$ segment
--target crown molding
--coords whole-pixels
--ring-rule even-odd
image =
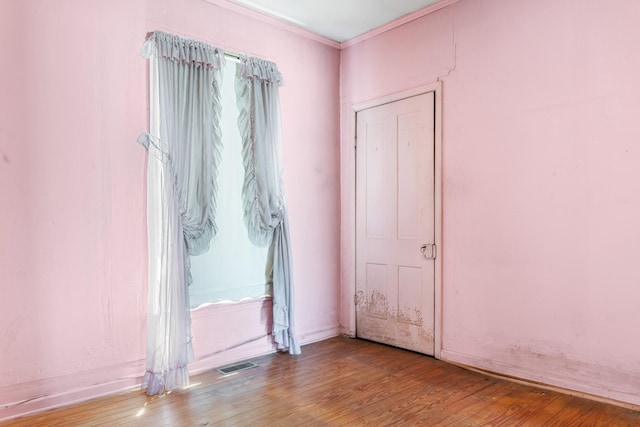
[[[357,44],[412,21],[432,13],[456,3],[461,0],[441,0],[419,10],[403,16],[397,19],[344,42],[340,43],[340,50]]]
[[[303,37],[323,44],[336,49],[341,49],[341,43],[304,29],[280,19],[273,17],[267,15],[249,8],[240,5],[229,0],[201,0],[207,3],[212,4],[238,13],[248,17],[274,26],[284,30]]]

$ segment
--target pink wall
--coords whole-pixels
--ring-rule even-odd
[[[438,80],[443,81],[443,305],[442,358],[640,405],[640,347],[637,330],[640,323],[640,271],[637,267],[640,256],[640,96],[639,3],[635,0],[604,2],[600,0],[464,0],[388,32],[342,50],[342,161],[343,245],[350,251],[347,235],[351,226],[351,105]],[[344,294],[341,318],[345,332],[353,332],[352,306]],[[351,257],[343,256],[343,294],[349,293]]]
[[[640,137],[640,56],[636,45],[640,32],[634,21],[640,10],[636,0],[597,1],[593,0],[466,0],[343,50],[339,83],[339,53],[335,48],[202,0],[5,1],[0,6],[0,46],[5,55],[0,74],[0,313],[0,418],[134,386],[144,368],[146,308],[146,253],[144,199],[144,152],[134,141],[146,125],[146,63],[137,54],[147,32],[157,28],[197,38],[228,49],[263,56],[278,63],[288,83],[282,90],[284,153],[294,252],[298,333],[304,343],[336,334],[339,310],[345,332],[353,332],[348,259],[338,271],[341,232],[343,254],[350,254],[351,190],[347,166],[352,160],[349,125],[351,104],[440,80],[443,84],[444,275],[442,356],[450,360],[640,404],[640,348],[635,339],[640,317],[640,270],[634,268],[640,255],[640,177],[637,171],[640,155],[634,144]],[[193,313],[198,370],[272,350],[266,340],[235,347],[266,332],[268,306],[252,303]],[[238,328],[224,335],[217,332],[221,316],[237,318]],[[342,99],[342,145],[338,152],[338,105]],[[342,305],[337,284],[342,280]]]
[[[0,276],[1,287],[0,308],[0,418],[86,398],[135,385],[144,369],[146,306],[145,152],[135,139],[147,126],[146,61],[137,54],[149,30],[160,29],[207,41],[227,49],[254,54],[278,62],[287,84],[281,92],[283,117],[285,180],[289,198],[296,290],[298,335],[303,343],[337,334],[339,278],[339,127],[339,51],[335,48],[202,0],[108,0],[87,2],[80,0],[6,0],[0,7],[0,44],[4,57],[0,73]],[[223,351],[266,332],[268,311],[261,302],[194,312],[196,371],[273,350],[265,339],[230,351]],[[221,335],[221,317],[236,318],[238,328]]]

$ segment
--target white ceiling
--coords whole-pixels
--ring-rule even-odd
[[[230,0],[233,2],[265,14],[285,21],[335,41],[340,42],[349,40],[403,16],[435,3],[440,0]]]

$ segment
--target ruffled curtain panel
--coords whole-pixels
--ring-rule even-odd
[[[274,63],[257,58],[241,57],[236,76],[236,94],[239,113],[238,124],[243,144],[243,159],[245,171],[243,190],[244,217],[252,243],[263,246],[270,244],[268,260],[268,274],[273,283],[273,336],[279,350],[287,350],[292,354],[300,354],[300,347],[295,337],[293,280],[288,217],[282,175],[279,88],[283,83],[282,76]]]
[[[224,53],[203,43],[160,32],[154,32],[145,43],[141,54],[150,60],[151,92],[155,98],[151,103],[150,132],[140,138],[149,151],[147,191],[148,197],[149,268],[147,353],[146,370],[142,387],[150,396],[187,385],[189,381],[187,365],[193,361],[188,285],[190,281],[189,257],[207,251],[210,241],[215,234],[216,180],[221,144],[219,121],[221,107],[219,91]]]
[[[221,111],[220,88],[225,52],[204,43],[156,31],[145,42],[140,54],[150,60],[150,82],[151,88],[150,131],[140,136],[139,141],[148,149],[147,192],[149,271],[147,345],[146,372],[141,386],[150,396],[188,385],[189,379],[187,365],[193,361],[188,286],[190,282],[190,256],[205,253],[217,231],[215,225],[217,174],[222,142],[219,124]],[[245,222],[252,242],[261,246],[270,245],[267,269],[268,280],[273,282],[273,336],[278,348],[299,355],[300,347],[295,339],[293,281],[288,218],[282,181],[279,93],[282,77],[274,63],[251,57],[242,57],[236,78],[236,93],[240,114],[238,123],[243,140],[243,158],[245,173],[243,192]]]

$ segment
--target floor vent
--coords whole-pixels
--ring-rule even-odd
[[[229,365],[216,369],[219,372],[224,375],[226,375],[237,372],[257,367],[259,366],[254,363],[250,362],[242,362]]]

